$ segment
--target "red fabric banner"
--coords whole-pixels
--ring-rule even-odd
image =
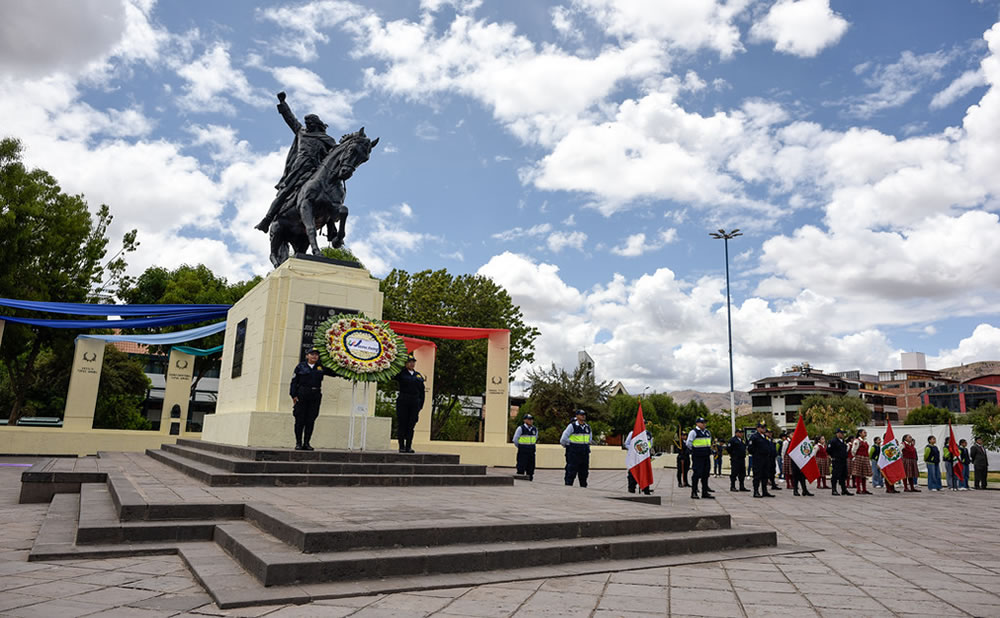
[[[459,340],[467,340],[488,338],[492,334],[496,333],[509,332],[509,329],[476,328],[418,324],[393,321],[386,322],[397,334],[433,338]]]
[[[406,346],[408,352],[412,352],[418,348],[425,346],[430,346],[436,348],[436,344],[434,342],[416,338],[400,335]]]

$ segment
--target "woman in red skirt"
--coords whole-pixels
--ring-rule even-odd
[[[818,482],[817,488],[828,489],[827,479],[830,474],[830,459],[826,449],[826,440],[825,436],[820,436],[816,445],[816,454],[815,456],[820,476]]]
[[[857,493],[863,495],[873,495],[867,489],[867,478],[872,475],[871,462],[869,452],[869,446],[866,440],[867,433],[864,429],[858,430],[856,438],[851,445],[852,457],[848,473],[854,477],[857,489]]]
[[[916,484],[919,477],[918,462],[918,457],[915,445],[915,441],[911,434],[906,434],[903,438],[902,457],[904,472],[903,485],[904,483],[904,492],[920,492],[921,490],[917,489]]]

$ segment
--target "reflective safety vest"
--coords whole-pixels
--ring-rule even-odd
[[[591,441],[591,430],[588,424],[584,423],[579,425],[575,422],[571,424],[572,432],[569,437],[570,446],[588,447],[588,451]]]
[[[711,435],[708,430],[697,428],[694,428],[695,436],[692,442],[692,454],[698,456],[705,456],[711,454]]]
[[[537,435],[538,429],[534,426],[523,425],[520,427],[521,433],[517,441],[518,446],[534,446],[537,442]]]

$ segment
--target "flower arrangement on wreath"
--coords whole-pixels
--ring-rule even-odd
[[[319,350],[321,362],[336,374],[354,382],[385,382],[394,378],[405,365],[407,353],[404,341],[383,321],[366,317],[361,314],[340,314],[329,317],[316,328],[313,345]]]

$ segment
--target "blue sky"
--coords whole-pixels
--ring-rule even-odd
[[[810,0],[483,2],[463,0],[264,2],[214,1],[82,0],[0,4],[0,81],[0,134],[23,139],[28,163],[49,169],[68,191],[84,193],[93,207],[107,202],[115,216],[114,235],[138,227],[141,249],[130,258],[132,269],[203,262],[232,280],[269,272],[266,237],[252,228],[269,205],[291,135],[275,110],[275,93],[283,89],[295,114],[318,113],[336,136],[363,126],[381,144],[348,184],[348,245],[379,276],[394,268],[485,274],[506,287],[542,334],[536,345],[539,364],[572,365],[580,348],[595,357],[599,379],[623,380],[628,388],[728,390],[723,249],[707,232],[721,227],[745,230],[731,245],[737,388],[798,361],[829,370],[896,368],[900,351],[924,351],[932,368],[999,358],[1000,205],[1000,4],[995,0],[885,0],[878,2]]]

